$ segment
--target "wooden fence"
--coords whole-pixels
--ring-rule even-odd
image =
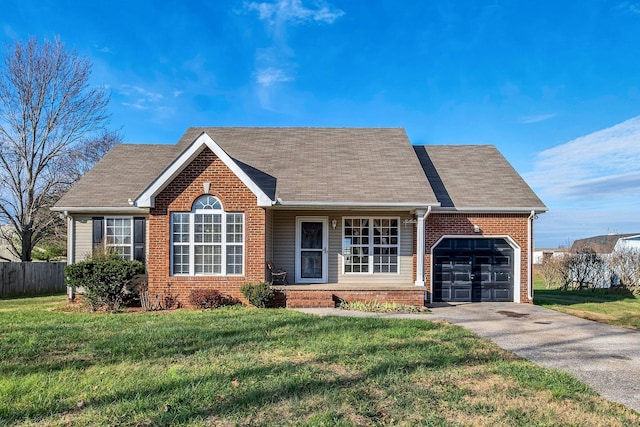
[[[64,268],[67,264],[63,262],[0,262],[0,298],[3,298],[26,295],[33,295],[66,291],[66,287],[64,281]]]

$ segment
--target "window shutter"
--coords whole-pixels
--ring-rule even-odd
[[[134,225],[133,229],[134,243],[134,259],[143,263],[144,265],[145,261],[145,217],[134,217]]]
[[[94,252],[97,249],[102,249],[103,245],[104,227],[104,217],[93,217],[92,220],[93,231],[92,238],[92,246]]]

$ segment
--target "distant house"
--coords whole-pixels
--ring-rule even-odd
[[[614,251],[625,250],[640,250],[640,234],[636,234],[631,236],[623,237],[619,238],[616,243],[614,247]]]
[[[611,254],[618,243],[622,239],[637,237],[639,237],[640,235],[633,233],[628,234],[614,234],[600,235],[582,239],[575,240],[572,245],[571,250],[574,252],[583,248],[590,248],[602,255]]]
[[[176,145],[117,145],[55,205],[54,210],[65,213],[68,223],[68,263],[78,262],[97,248],[109,248],[127,258],[142,260],[147,266],[149,290],[152,294],[172,293],[186,306],[192,289],[210,288],[241,298],[239,288],[247,282],[271,281],[268,262],[288,272],[287,283],[277,287],[283,306],[334,306],[338,300],[379,300],[421,305],[433,301],[495,301],[532,302],[531,267],[533,217],[548,209],[494,146],[412,146],[403,129],[357,128],[189,128]]]
[[[0,257],[0,262],[18,262],[21,260],[11,252],[9,243],[0,237]],[[0,233],[0,236],[3,234],[8,234],[9,231],[13,230],[12,226],[6,225],[0,225],[4,233]]]
[[[536,248],[533,252],[533,257],[532,259],[534,264],[538,265],[551,258],[561,257],[568,253],[568,249],[564,248]]]

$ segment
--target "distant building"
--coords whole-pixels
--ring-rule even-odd
[[[565,248],[536,248],[533,253],[533,264],[542,264],[546,260],[552,258],[564,256],[569,251]]]
[[[11,252],[9,248],[9,243],[5,241],[0,236],[0,262],[18,262],[21,260]],[[0,227],[4,233],[1,234],[4,234],[12,229],[9,225],[0,225]]]
[[[590,248],[594,250],[599,254],[611,254],[619,240],[634,237],[640,239],[640,233],[631,233],[627,234],[611,234],[595,236],[587,238],[575,240],[570,250],[574,252],[584,248]]]
[[[623,237],[618,239],[614,247],[614,251],[625,250],[640,250],[640,234],[635,234],[637,235],[632,235],[627,237]]]

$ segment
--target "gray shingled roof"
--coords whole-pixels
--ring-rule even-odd
[[[56,207],[73,207],[77,208],[94,207],[117,207],[130,208],[128,198],[134,199],[156,178],[179,153],[178,149],[175,145],[143,144],[118,144],[111,150],[77,183],[56,203]]]
[[[279,198],[285,203],[303,202],[338,203],[414,203],[418,205],[437,204],[436,199],[423,174],[404,130],[399,128],[189,128],[177,146],[185,149],[201,132],[206,132],[228,155],[234,159],[268,196]]]
[[[443,208],[470,209],[527,209],[546,210],[544,203],[540,200],[527,184],[493,145],[431,145],[429,146],[415,146],[414,148],[432,188]]]
[[[543,204],[494,146],[411,146],[404,130],[397,128],[270,128],[194,127],[187,130],[177,145],[144,145],[120,144],[111,151],[67,193],[56,204],[56,208],[129,207],[128,199],[135,199],[204,131],[225,151],[270,198],[282,200],[284,204],[297,202],[386,204],[391,203],[414,203],[421,206],[441,203],[443,207],[462,209],[469,208],[544,208]]]

